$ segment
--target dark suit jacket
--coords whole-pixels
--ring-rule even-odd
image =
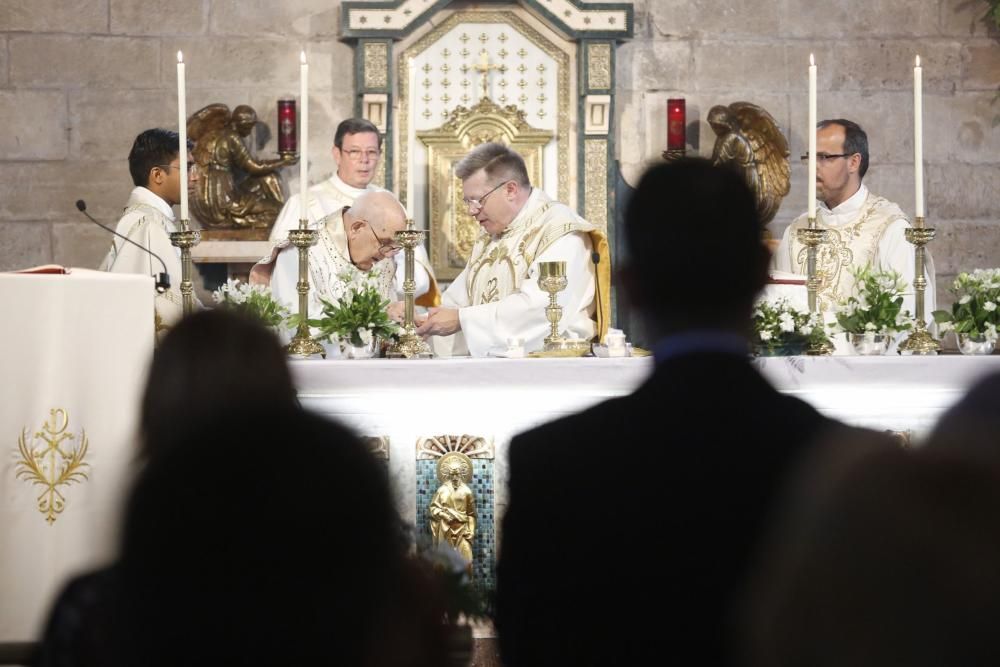
[[[502,655],[508,667],[531,665],[726,665],[731,605],[740,588],[768,509],[790,467],[820,430],[834,424],[802,401],[780,394],[741,356],[701,351],[665,360],[636,392],[516,436],[510,446],[509,506],[504,519],[498,572],[497,625]]]

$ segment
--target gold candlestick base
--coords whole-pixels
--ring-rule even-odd
[[[426,359],[434,356],[429,344],[416,334],[416,329],[414,311],[415,307],[414,300],[415,291],[414,268],[414,249],[423,239],[425,232],[414,228],[413,219],[408,219],[406,229],[395,233],[394,237],[404,249],[404,281],[403,285],[404,299],[404,313],[403,332],[397,341],[389,346],[386,354],[387,358],[402,359]]]
[[[306,224],[304,220],[300,220],[300,228],[289,232],[289,241],[299,250],[299,279],[297,283],[297,291],[299,295],[299,321],[296,333],[286,349],[287,353],[292,356],[307,357],[319,354],[325,358],[325,350],[319,343],[311,338],[308,323],[308,296],[310,288],[308,278],[308,251],[311,246],[315,245],[318,239],[318,231],[305,228]]]
[[[907,339],[900,343],[899,348],[900,353],[904,355],[936,355],[940,350],[940,343],[927,331],[925,323],[921,321],[916,324],[913,331]]]
[[[182,274],[180,288],[182,299],[183,313],[186,317],[194,311],[193,285],[192,278],[193,267],[191,249],[200,243],[201,237],[201,231],[190,229],[188,220],[181,220],[181,231],[170,233],[171,244],[181,250]]]
[[[816,268],[817,255],[819,245],[830,242],[830,231],[817,228],[816,218],[812,217],[808,219],[808,227],[797,231],[797,240],[807,247],[807,284],[808,306],[811,313],[818,313],[817,295],[823,280]],[[811,343],[806,352],[809,356],[820,356],[831,355],[835,348],[827,340],[817,343]]]
[[[940,349],[940,343],[931,335],[926,326],[925,307],[925,292],[927,285],[927,280],[924,275],[925,257],[925,245],[935,238],[936,230],[925,226],[925,217],[916,217],[914,227],[905,229],[905,239],[915,247],[915,271],[914,286],[916,309],[915,325],[912,334],[899,345],[899,352],[904,355],[936,355]]]
[[[424,359],[433,358],[433,353],[428,343],[413,331],[404,331],[396,342],[390,345],[386,353],[386,358]]]
[[[686,155],[686,148],[676,148],[674,149],[668,149],[662,152],[662,158],[668,162],[672,162],[685,157]]]

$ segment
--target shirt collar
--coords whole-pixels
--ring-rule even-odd
[[[653,352],[656,364],[660,364],[669,359],[693,353],[702,352],[729,354],[745,357],[749,355],[749,341],[743,336],[734,332],[716,329],[695,329],[667,336],[659,340],[653,347]]]
[[[355,198],[364,192],[373,189],[370,184],[363,188],[357,188],[350,185],[345,182],[340,178],[338,173],[334,172],[331,178],[331,180],[337,189]]]
[[[140,204],[146,205],[154,208],[164,215],[171,222],[175,221],[175,217],[173,209],[165,200],[145,187],[137,186],[131,192],[128,202],[129,206]]]
[[[835,216],[839,218],[846,217],[852,217],[859,213],[867,198],[869,192],[866,186],[862,183],[856,193],[843,202],[831,209],[824,202],[819,202],[821,210],[825,213]]]

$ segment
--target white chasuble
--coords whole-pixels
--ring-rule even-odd
[[[369,271],[363,271],[354,266],[350,258],[343,218],[343,208],[324,219],[319,231],[317,244],[309,249],[309,275],[310,287],[308,317],[315,319],[322,315],[322,299],[335,303],[360,278],[369,277],[373,279],[383,300],[391,298],[396,265],[393,258],[385,258],[375,263]],[[298,250],[286,240],[277,244],[271,256],[254,266],[251,273],[251,282],[270,285],[274,298],[285,305],[293,313],[298,313]]]
[[[443,307],[459,309],[461,331],[452,336],[434,338],[435,351],[442,355],[467,353],[483,357],[492,351],[505,349],[509,338],[519,338],[528,352],[540,349],[551,328],[544,312],[550,296],[537,286],[538,262],[565,260],[568,286],[556,296],[564,311],[558,329],[565,335],[589,340],[606,329],[606,309],[601,307],[601,323],[595,323],[595,273],[606,279],[611,275],[606,240],[598,227],[583,220],[568,207],[552,200],[542,190],[534,189],[525,205],[506,229],[496,239],[483,231],[472,248],[468,264],[445,292],[442,302]],[[602,278],[600,301],[607,301],[608,286]],[[592,258],[595,250],[601,254],[597,271]]]
[[[312,186],[307,191],[307,216],[308,228],[315,229],[318,222],[353,205],[356,198],[366,192],[385,192],[383,188],[370,184],[365,188],[356,188],[348,185],[335,172],[330,178]],[[415,248],[414,256],[416,264],[414,273],[416,304],[426,306],[437,306],[440,301],[440,294],[426,249],[421,244]],[[269,240],[276,244],[287,240],[289,231],[298,228],[302,209],[299,194],[294,194],[288,200],[282,209],[269,235]],[[405,276],[402,256],[400,253],[392,300],[403,300],[402,286]]]
[[[905,240],[905,229],[911,226],[900,206],[870,192],[863,184],[856,194],[832,210],[822,206],[817,209],[817,227],[831,232],[831,242],[819,246],[817,254],[817,272],[821,279],[817,297],[818,308],[831,320],[833,311],[839,303],[852,295],[856,282],[850,268],[869,265],[876,271],[892,270],[900,273],[907,286],[904,295],[903,309],[915,315],[915,301],[913,283],[915,275],[915,261],[914,246]],[[774,259],[776,270],[807,275],[807,248],[798,241],[796,231],[808,227],[808,219],[803,214],[786,229]],[[932,259],[927,251],[925,271],[928,284],[925,296],[925,312],[929,315],[935,304],[934,272]]]

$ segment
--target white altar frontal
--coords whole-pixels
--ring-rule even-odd
[[[465,451],[474,462],[473,485],[478,515],[475,551],[477,583],[491,587],[495,561],[498,523],[506,508],[507,448],[513,435],[537,425],[632,391],[648,376],[654,366],[651,358],[509,359],[456,358],[425,360],[298,360],[291,363],[302,407],[342,421],[366,438],[378,456],[385,460],[394,485],[397,505],[418,536],[429,531],[426,510],[438,482],[434,477],[434,461],[449,450]],[[959,400],[973,383],[988,373],[1000,371],[1000,356],[968,356],[944,355],[935,357],[780,357],[756,359],[752,362],[778,390],[806,401],[826,415],[854,425],[904,433],[918,444],[945,410]]]

